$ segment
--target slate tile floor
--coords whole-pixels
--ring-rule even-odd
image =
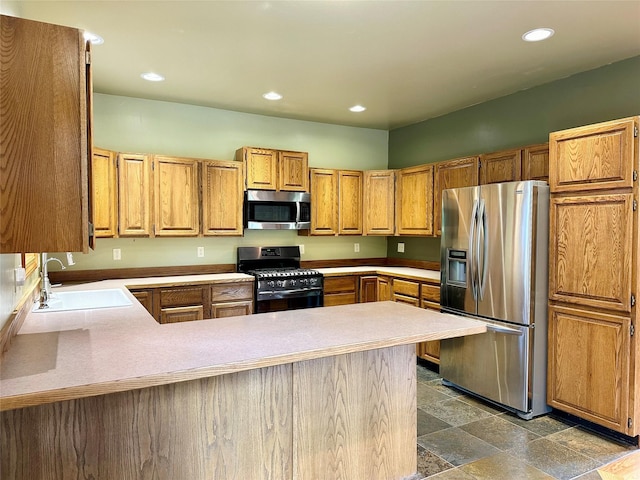
[[[567,420],[548,415],[525,421],[510,413],[443,385],[440,376],[421,365],[417,366],[418,446],[418,479],[443,480],[522,480],[530,479],[593,480],[602,479],[595,469],[634,451],[634,447],[593,433]]]

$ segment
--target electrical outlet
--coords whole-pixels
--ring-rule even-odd
[[[360,247],[359,243],[354,243],[354,252],[356,252],[356,253],[360,251]]]
[[[300,244],[302,245],[299,245],[300,254],[304,254],[305,252],[305,248],[304,244]]]
[[[197,257],[203,258],[205,255],[204,247],[197,247]]]
[[[405,251],[405,244],[403,243],[398,243],[397,246],[397,251],[400,253],[404,253]]]
[[[121,261],[121,249],[117,248],[113,249],[113,260],[119,261],[120,259]]]

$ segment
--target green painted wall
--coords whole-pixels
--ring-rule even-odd
[[[390,131],[389,136],[389,168],[399,168],[533,144],[547,142],[549,132],[640,114],[640,56],[623,61],[484,103],[416,124]],[[424,260],[439,261],[439,238],[407,238],[389,237],[387,256]],[[398,242],[405,242],[405,253],[397,253]]]
[[[309,166],[358,169],[383,169],[387,167],[388,131],[343,126],[270,117],[174,103],[100,94],[94,96],[94,145],[123,152],[159,153],[190,157],[232,160],[236,149],[245,145],[305,151],[309,153]],[[97,239],[95,252],[75,255],[76,265],[68,268],[81,270],[90,269],[232,263],[236,262],[236,247],[242,245],[305,245],[303,260],[386,257],[386,237],[299,237],[295,231],[246,231],[244,237],[133,239]],[[121,248],[121,261],[112,260],[112,248]],[[197,258],[196,253],[198,246],[205,246],[205,257]],[[354,253],[354,242],[359,244],[360,252]],[[50,264],[51,270],[57,269],[56,264]]]

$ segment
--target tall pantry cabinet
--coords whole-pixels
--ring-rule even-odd
[[[636,436],[640,431],[640,347],[637,333],[637,304],[640,267],[638,220],[639,116],[624,119],[551,133],[549,147],[549,180],[551,192],[550,211],[548,373],[548,402],[551,406],[630,436]]]

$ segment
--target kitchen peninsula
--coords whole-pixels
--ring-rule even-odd
[[[483,323],[388,301],[159,325],[125,289],[132,306],[58,313],[31,313],[2,360],[0,407],[2,420],[0,469],[7,478],[65,478],[252,479],[409,479],[416,471],[416,396],[415,343],[484,332]],[[111,288],[125,285],[121,280],[92,283],[90,288]]]

